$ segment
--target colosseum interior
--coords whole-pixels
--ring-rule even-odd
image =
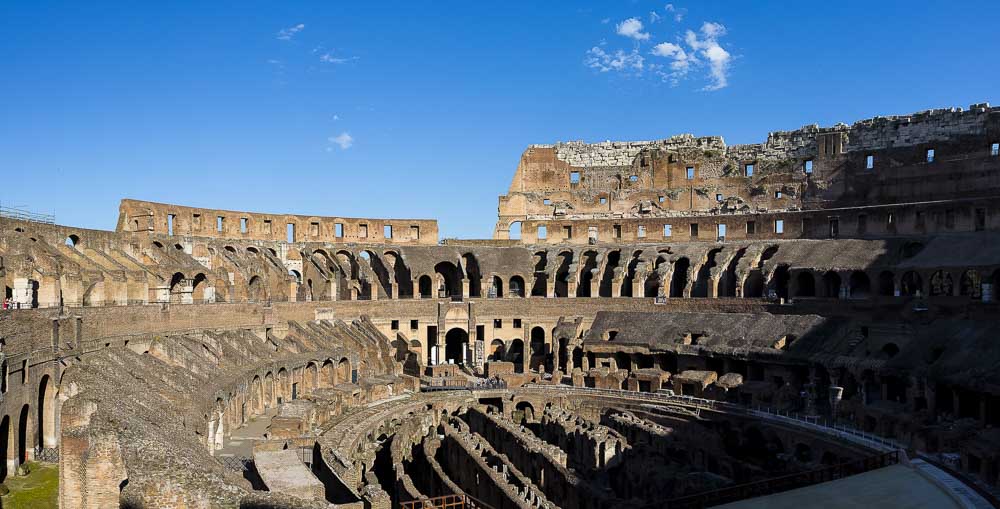
[[[997,288],[1000,283],[1000,108],[977,105],[771,133],[761,144],[728,146],[721,137],[675,136],[657,141],[531,145],[524,151],[500,205],[493,239],[440,239],[436,220],[320,217],[204,209],[124,199],[115,231],[97,231],[8,217],[0,218],[0,275],[7,307],[0,314],[0,479],[22,476],[26,461],[57,464],[60,508],[402,508],[977,507],[996,507],[1000,472],[1000,365]]]

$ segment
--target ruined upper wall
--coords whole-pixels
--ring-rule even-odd
[[[159,234],[230,239],[303,242],[375,242],[435,245],[438,239],[437,220],[420,219],[349,218],[260,213],[198,208],[175,205],[124,199],[120,203],[120,214],[116,230],[120,232],[147,232]]]
[[[530,145],[528,149],[553,148],[559,160],[578,168],[630,166],[642,150],[654,149],[673,150],[692,149],[717,151],[738,159],[796,158],[816,153],[817,137],[822,134],[841,133],[846,135],[845,152],[861,151],[910,146],[951,139],[958,136],[985,134],[988,114],[1000,111],[1000,107],[992,107],[987,103],[971,105],[968,110],[957,108],[928,110],[907,115],[881,116],[857,121],[852,125],[840,124],[830,127],[808,125],[796,130],[770,132],[765,143],[727,146],[722,136],[696,137],[690,134],[683,134],[660,140],[648,141],[609,141],[594,143],[578,141]]]

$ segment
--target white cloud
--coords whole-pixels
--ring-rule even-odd
[[[637,18],[633,17],[625,20],[615,26],[617,34],[637,40],[647,40],[650,38],[650,34],[643,32],[643,23]]]
[[[659,14],[652,10],[649,14],[651,24],[659,22],[662,18]]]
[[[662,71],[656,72],[662,77],[675,85],[679,82],[679,80],[687,75],[693,62],[691,55],[683,49],[680,45],[668,42],[664,42],[653,47],[652,54],[658,56],[671,59],[669,72]]]
[[[280,30],[277,34],[277,39],[282,40],[291,40],[297,33],[301,31],[305,28],[304,24],[300,23],[292,27]]]
[[[678,8],[671,4],[666,4],[665,9],[666,12],[673,13],[675,21],[679,23],[683,20],[684,16],[687,12],[687,8]]]
[[[726,29],[724,25],[712,22],[704,22],[700,30],[701,36],[690,30],[686,31],[685,40],[692,50],[707,61],[709,68],[709,75],[711,82],[703,88],[709,91],[719,90],[728,86],[728,77],[729,65],[733,56],[719,44],[718,38],[726,34]]]
[[[339,146],[341,150],[345,150],[349,148],[353,145],[354,139],[348,132],[344,132],[337,136],[328,138],[329,143],[334,144]],[[328,147],[328,152],[331,148],[333,147]]]
[[[644,68],[644,58],[635,49],[630,52],[626,52],[620,49],[612,53],[606,52],[599,47],[595,46],[588,51],[585,61],[586,65],[592,69],[596,69],[603,73],[612,71],[630,73],[640,74]]]
[[[340,119],[339,115],[335,114],[334,114],[332,118],[335,121],[341,120]]]

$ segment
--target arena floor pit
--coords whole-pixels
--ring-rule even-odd
[[[0,395],[0,479],[11,483],[37,463],[58,467],[60,508],[513,508],[996,507],[1000,474],[1000,310],[995,295],[1000,276],[1000,108],[975,105],[771,133],[761,144],[728,146],[720,137],[675,136],[657,141],[531,145],[522,153],[490,239],[440,239],[434,219],[344,218],[221,210],[122,199],[115,231],[90,230],[0,214]]]

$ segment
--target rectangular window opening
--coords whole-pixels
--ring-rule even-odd
[[[368,228],[367,224],[363,224],[359,225],[359,237],[362,238],[367,238],[368,236]]]
[[[273,233],[272,222],[271,220],[264,220],[264,225],[265,233],[269,235]]]
[[[658,201],[659,203],[663,203],[666,201],[666,197],[662,195],[658,196]]]
[[[746,164],[745,167],[745,171],[744,173],[746,177],[752,177],[754,173],[755,168],[755,164]]]
[[[775,192],[775,197],[776,199],[780,199],[783,197],[782,190],[781,192],[780,190]]]
[[[540,239],[546,239],[547,237],[547,227],[544,225],[539,225],[537,231],[537,238]]]
[[[320,234],[320,223],[316,222],[311,222],[310,225],[310,235],[314,237],[318,237]]]
[[[391,330],[397,331],[395,330],[399,330],[399,320],[391,320],[391,326],[390,324]]]
[[[417,330],[419,326],[419,320],[410,320],[410,329],[413,330]]]
[[[192,222],[194,227],[196,228],[200,228],[201,226],[201,214],[193,214],[192,217]]]
[[[563,227],[564,233],[564,238],[567,239],[571,239],[572,237],[572,226],[565,226]]]
[[[724,224],[718,224],[717,227],[717,237],[719,241],[725,240],[726,234],[726,225]]]
[[[721,194],[716,194],[716,201],[718,202],[722,202],[723,200],[723,195]]]
[[[522,326],[521,319],[513,319],[513,328],[522,328]]]
[[[663,235],[666,239],[667,238],[672,236],[672,225],[668,224],[664,224],[663,227]]]
[[[746,232],[749,236],[756,233],[756,228],[755,221],[747,221],[746,224]]]
[[[392,239],[393,235],[392,226],[390,225],[384,225],[383,228],[383,237],[386,239]]]
[[[865,162],[865,168],[870,170],[874,168],[874,155],[870,154],[866,155]]]
[[[811,174],[813,171],[813,160],[809,159],[811,160],[806,160],[804,163],[804,172],[807,174]]]
[[[174,234],[174,225],[175,217],[177,217],[173,214],[168,214],[167,217],[167,223],[168,235],[173,236]]]
[[[691,180],[695,179],[695,168],[693,167],[687,167],[686,170],[686,179]]]
[[[418,240],[420,237],[420,229],[418,225],[413,225],[410,227],[411,235],[411,239],[414,240]]]
[[[621,239],[622,237],[622,229],[621,225],[613,225],[613,234],[615,239]]]
[[[494,318],[493,323],[494,328],[502,328],[502,319],[495,319]]]
[[[929,163],[933,162],[935,157],[935,149],[927,149],[926,154],[926,161]]]
[[[287,223],[286,230],[286,238],[287,242],[291,243],[295,243],[295,225],[292,223]]]
[[[698,223],[691,223],[690,226],[690,238],[694,238],[698,237],[698,233],[699,227]]]
[[[546,199],[548,198],[544,199],[543,200],[543,204],[546,205],[551,205],[552,202],[551,199]]]
[[[334,227],[335,233],[335,237],[338,238],[343,238],[344,234],[344,227],[343,223],[335,223]]]
[[[576,171],[572,171],[574,172],[570,172],[570,183],[573,184],[578,184],[580,181],[580,172]]]
[[[839,235],[839,218],[830,218],[829,223],[829,234],[830,238],[837,238]]]
[[[588,229],[588,238],[590,242],[595,242],[598,240],[599,236],[598,231],[598,227],[596,226],[589,226]]]
[[[637,230],[637,237],[640,238],[645,238],[646,236],[646,227],[643,225],[638,225]]]
[[[992,143],[990,151],[990,155],[996,157],[996,156],[1000,156],[1000,143]]]
[[[600,197],[599,199],[599,203],[602,204],[606,204],[607,202],[607,198],[605,197]]]
[[[245,233],[244,234],[248,232],[248,218],[241,218],[240,221],[240,227],[241,233]]]
[[[776,235],[777,234],[783,234],[784,230],[784,224],[783,220],[779,219],[775,221],[774,226]]]
[[[217,216],[217,232],[223,232],[224,230],[224,219],[226,219],[222,216]]]

